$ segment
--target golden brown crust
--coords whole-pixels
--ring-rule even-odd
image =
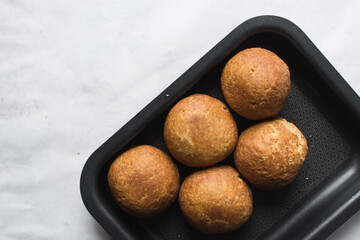
[[[133,148],[121,154],[111,165],[108,172],[108,184],[111,192],[116,202],[123,210],[132,215],[139,217],[151,216],[159,213],[165,210],[173,203],[177,196],[179,188],[179,173],[176,165],[167,154],[156,148],[148,145],[141,145]]]
[[[240,135],[238,143],[234,153],[234,160],[237,168],[242,176],[255,186],[262,189],[276,189],[284,187],[294,180],[304,162],[308,151],[307,141],[299,129],[294,124],[287,122],[285,119],[279,118],[273,120],[265,121],[258,124],[254,125],[247,129]]]
[[[219,100],[203,94],[194,94],[179,101],[169,112],[165,122],[164,131],[164,140],[170,152],[176,160],[187,166],[198,167],[211,166],[221,161],[230,155],[236,145],[238,135],[236,123],[228,108]]]
[[[179,203],[182,211],[185,217],[189,222],[193,226],[199,230],[206,233],[222,233],[231,231],[236,229],[243,225],[250,217],[253,209],[252,196],[251,190],[243,180],[239,178],[239,173],[233,168],[229,166],[219,166],[195,172],[187,177],[183,182],[180,188],[179,197]]]
[[[291,85],[289,68],[276,54],[268,50],[260,48],[249,48],[238,53],[227,62],[223,70],[221,78],[221,83],[222,91],[227,102],[232,109],[240,115],[248,119],[257,120],[275,116],[283,107],[290,92]]]

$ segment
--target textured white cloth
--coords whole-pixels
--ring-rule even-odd
[[[360,1],[237,1],[176,1],[161,0],[149,1],[51,0],[2,0],[0,4],[0,192],[0,239],[25,239],[29,240],[48,239],[109,239],[106,234],[85,209],[80,196],[79,179],[83,165],[92,152],[235,27],[251,17],[266,14],[278,15],[287,18],[297,24],[310,38],[354,89],[360,95],[359,69],[360,65]],[[360,239],[360,213],[356,215],[332,235],[329,239]]]

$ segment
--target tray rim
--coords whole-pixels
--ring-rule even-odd
[[[97,180],[99,176],[99,169],[113,156],[144,129],[148,124],[175,102],[195,84],[200,80],[202,76],[217,64],[220,60],[213,61],[219,59],[219,55],[226,56],[240,43],[239,38],[243,41],[249,37],[260,32],[275,32],[287,38],[301,53],[326,81],[336,95],[344,104],[354,116],[356,122],[360,122],[360,98],[323,55],[306,35],[297,25],[286,19],[278,16],[268,15],[262,15],[250,19],[242,23],[232,31],[191,67],[153,100],[97,149],[88,159],[83,168],[80,179],[80,188],[81,196],[85,206],[89,212],[94,218],[105,230],[110,236],[125,239],[136,239],[134,235],[128,231],[124,226],[119,226],[112,220],[114,216],[103,207],[99,202],[99,196],[96,194]],[[335,220],[340,217],[344,218],[344,213],[347,212],[346,217],[329,232],[317,231],[323,234],[313,236],[327,236],[355,213],[348,214],[350,207],[346,207],[333,216]],[[360,194],[351,200],[352,210],[354,207],[354,203],[360,205]],[[159,236],[150,233],[149,238],[158,239]]]

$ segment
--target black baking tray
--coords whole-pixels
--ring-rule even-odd
[[[86,208],[111,237],[115,239],[289,239],[324,239],[360,209],[360,143],[359,139],[360,129],[360,100],[357,95],[302,31],[294,24],[286,19],[274,16],[259,16],[244,22],[235,29],[166,89],[91,155],[83,169],[80,182],[81,194]],[[225,102],[220,86],[220,76],[226,61],[241,50],[250,47],[262,47],[277,53],[289,66],[292,80],[291,93],[285,106],[279,115],[294,123],[302,131],[308,142],[309,152],[303,167],[293,183],[281,190],[265,191],[252,187],[254,203],[253,215],[247,223],[239,229],[225,234],[206,235],[190,227],[183,217],[177,201],[165,212],[157,216],[146,218],[138,218],[132,217],[120,210],[112,199],[107,184],[106,176],[109,165],[120,153],[133,146],[141,144],[150,144],[168,153],[163,140],[163,124],[168,111],[179,99],[194,93],[204,93]],[[240,132],[256,122],[243,119],[233,112]],[[177,163],[181,176],[181,180],[196,169],[187,167]],[[221,163],[234,166],[232,155]]]

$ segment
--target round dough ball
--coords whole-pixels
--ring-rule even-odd
[[[176,165],[167,154],[156,148],[148,145],[142,145],[130,149],[120,155],[111,165],[108,172],[108,184],[113,197],[118,205],[126,212],[134,216],[141,217],[145,217],[155,215],[165,210],[173,203],[177,196],[179,188],[179,173]]]
[[[238,53],[227,62],[223,70],[221,78],[221,83],[222,91],[227,102],[232,109],[240,115],[251,120],[257,120],[275,116],[284,106],[290,92],[291,85],[289,67],[275,54],[268,50],[260,48],[249,48]]]
[[[201,231],[207,233],[223,233],[235,230],[244,224],[251,217],[253,206],[251,190],[245,182],[239,177],[239,173],[233,168],[229,166],[219,166],[195,172],[187,177],[183,182],[180,188],[179,197],[179,203],[182,211],[185,217],[192,226]]]
[[[294,180],[305,160],[308,150],[307,141],[299,129],[294,124],[287,122],[285,119],[279,118],[272,120],[266,121],[252,126],[244,131],[240,136],[234,155],[234,160],[237,168],[242,176],[255,186],[261,189],[278,189],[284,187]]]
[[[203,167],[213,165],[223,160],[231,154],[235,147],[238,137],[236,122],[225,104],[218,100],[209,96],[202,94],[195,94],[181,100],[171,109],[166,118],[164,130],[164,140],[170,152],[176,160],[187,166],[196,167]]]

